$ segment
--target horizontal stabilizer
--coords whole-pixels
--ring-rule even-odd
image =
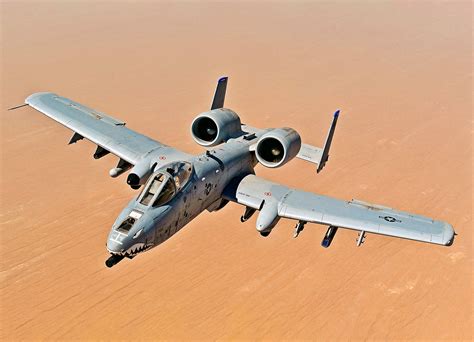
[[[310,162],[317,164],[319,163],[323,154],[323,149],[318,147],[303,143],[301,146],[300,150],[296,157],[307,161]]]

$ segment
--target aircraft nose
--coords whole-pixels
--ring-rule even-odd
[[[110,238],[107,242],[107,246],[106,246],[108,251],[112,253],[120,253],[122,249],[121,245],[114,241],[111,241]]]
[[[108,240],[107,241],[107,250],[112,253],[120,253],[124,251],[123,240],[121,234],[117,234],[117,232],[112,231],[109,236]]]

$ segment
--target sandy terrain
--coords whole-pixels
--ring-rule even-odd
[[[1,339],[250,339],[472,339],[472,130],[471,9],[469,3],[378,4],[174,4],[164,3],[120,4],[2,3],[1,8],[1,229]],[[103,264],[108,255],[104,244],[111,224],[134,192],[125,185],[125,177],[110,179],[107,171],[117,163],[112,155],[96,161],[92,158],[94,147],[89,141],[67,146],[71,132],[27,107],[10,113],[3,109],[21,103],[26,96],[37,91],[53,91],[125,120],[129,127],[194,154],[203,150],[189,137],[189,125],[194,116],[209,107],[216,80],[222,74],[230,75],[227,104],[241,115],[242,121],[260,126],[293,126],[308,143],[322,144],[334,109],[342,110],[329,164],[319,176],[312,165],[296,160],[278,171],[258,167],[257,174],[294,186],[344,199],[355,198],[399,208],[450,222],[459,235],[451,248],[370,235],[362,248],[355,247],[356,232],[340,231],[330,249],[319,247],[326,228],[315,225],[307,227],[298,239],[292,239],[293,223],[283,219],[269,238],[261,238],[255,230],[255,218],[243,225],[238,221],[243,208],[231,204],[219,213],[202,215],[162,246],[108,270]]]

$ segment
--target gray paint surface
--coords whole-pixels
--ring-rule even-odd
[[[431,219],[426,217],[358,201],[345,201],[290,188],[261,178],[253,175],[248,175],[242,180],[234,193],[229,193],[226,197],[242,204],[258,209],[261,202],[265,201],[264,206],[273,206],[277,208],[278,216],[287,218],[357,230],[363,230],[367,232],[445,245],[449,243],[453,237],[453,231],[451,226],[445,222]]]
[[[147,169],[148,183],[142,187],[146,190],[156,176],[162,174],[164,178],[170,179],[174,196],[158,207],[151,204],[162,194],[158,192],[153,195],[153,200],[148,206],[139,202],[140,195],[130,201],[117,218],[111,229],[106,247],[116,260],[111,265],[125,257],[132,258],[139,253],[157,246],[169,238],[202,212],[220,210],[229,200],[258,211],[257,230],[263,235],[268,235],[281,217],[297,220],[301,223],[314,223],[443,245],[452,245],[455,230],[448,223],[417,215],[359,201],[344,201],[287,187],[256,176],[254,170],[257,161],[255,148],[260,138],[273,129],[260,129],[242,125],[237,134],[233,132],[226,141],[207,150],[204,154],[193,156],[177,150],[127,128],[121,121],[53,93],[36,93],[26,98],[25,103],[132,165],[138,170]],[[296,157],[317,164],[322,162],[324,148],[303,144]],[[191,174],[187,182],[181,184],[174,170],[183,162],[189,165]],[[135,221],[128,231],[119,227],[131,217]],[[221,109],[217,108],[212,110],[210,115],[216,117]],[[223,83],[225,96],[226,79]]]

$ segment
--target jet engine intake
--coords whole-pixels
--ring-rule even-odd
[[[220,108],[199,114],[193,121],[191,127],[191,134],[193,138],[199,145],[208,147],[209,146],[214,146],[227,141],[228,139],[237,137],[242,134],[240,117],[230,109]]]
[[[262,136],[259,140],[256,147],[255,152],[258,161],[263,165],[270,168],[276,168],[285,164],[294,158],[298,153],[301,147],[301,139],[299,134],[292,128],[279,128],[270,131]]]

